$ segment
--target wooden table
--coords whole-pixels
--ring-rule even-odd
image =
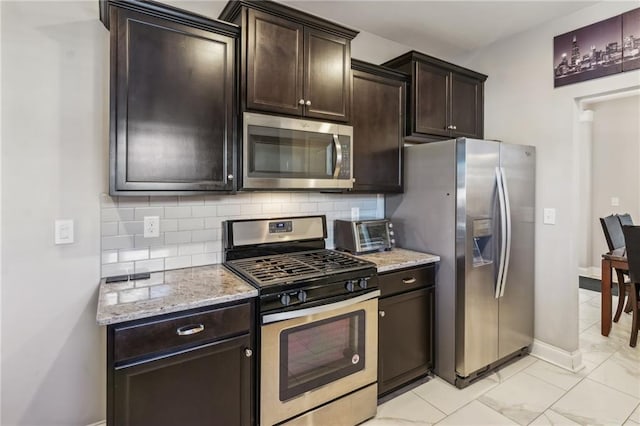
[[[602,255],[601,270],[601,334],[605,336],[609,335],[612,323],[612,270],[615,268],[624,270],[628,270],[628,264],[625,248],[620,248],[610,252],[606,253]]]

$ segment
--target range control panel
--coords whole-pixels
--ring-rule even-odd
[[[269,233],[279,233],[292,232],[293,228],[292,223],[292,221],[280,221],[276,222],[269,222],[268,227],[269,225]]]

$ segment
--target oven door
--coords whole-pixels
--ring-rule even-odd
[[[292,418],[313,408],[376,382],[377,378],[377,361],[378,299],[378,290],[332,304],[294,311],[263,315],[261,329],[260,410],[261,426],[271,425]],[[374,413],[376,402],[374,397],[372,403]]]

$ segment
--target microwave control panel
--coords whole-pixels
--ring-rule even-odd
[[[338,175],[338,179],[351,179],[351,149],[350,142],[341,142],[342,158],[342,165],[340,171]]]

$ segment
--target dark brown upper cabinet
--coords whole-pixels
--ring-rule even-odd
[[[487,76],[418,52],[411,51],[382,65],[411,74],[411,86],[409,93],[407,128],[408,140],[418,142],[457,137],[483,138],[484,82]]]
[[[111,31],[110,190],[111,195],[140,195],[185,194],[214,191],[232,191],[234,187],[236,99],[235,69],[236,45],[240,30],[235,25],[208,19],[156,3],[130,2],[108,2],[109,20],[103,20]]]
[[[231,1],[226,5],[219,18],[242,26],[241,69],[241,102],[243,110],[264,111],[274,113],[345,122],[350,120],[351,95],[350,58],[350,41],[356,36],[357,32],[325,20],[271,1]]]
[[[406,88],[409,76],[380,66],[353,59],[351,64],[353,73],[352,87],[353,91],[352,106],[352,123],[354,136],[353,153],[353,174],[355,179],[353,192],[397,193],[402,191],[402,153],[405,123],[405,110]]]

